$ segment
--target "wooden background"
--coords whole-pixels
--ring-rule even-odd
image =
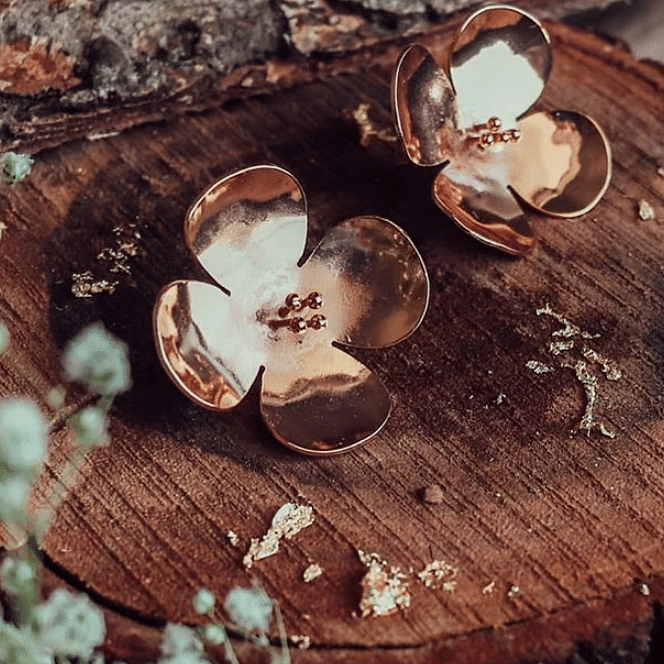
[[[108,612],[107,653],[139,662],[155,658],[159,626],[168,619],[196,623],[190,601],[197,588],[207,585],[221,599],[230,588],[257,580],[280,602],[289,634],[310,637],[310,650],[293,652],[294,662],[451,662],[462,664],[514,664],[518,662],[604,661],[655,664],[649,641],[664,594],[664,245],[664,143],[664,74],[617,47],[569,27],[551,23],[556,65],[540,107],[585,109],[604,126],[614,149],[614,183],[599,207],[580,221],[535,220],[542,242],[528,259],[512,260],[473,242],[441,215],[428,197],[434,171],[409,165],[394,142],[371,138],[365,147],[352,112],[365,102],[375,129],[390,130],[389,76],[402,43],[392,42],[336,60],[314,78],[304,65],[291,70],[291,88],[226,104],[208,112],[144,126],[105,140],[74,142],[39,154],[30,179],[1,193],[0,316],[12,330],[12,348],[0,357],[0,392],[31,395],[46,408],[45,394],[60,381],[58,358],[63,344],[84,325],[98,319],[129,344],[135,385],[113,408],[110,446],[93,452],[73,484],[43,542],[48,588],[64,581],[89,592]],[[235,168],[262,161],[281,164],[300,178],[310,200],[310,247],[335,223],[361,213],[384,215],[406,229],[422,252],[432,281],[431,306],[424,324],[412,338],[391,350],[352,352],[381,376],[393,396],[394,410],[386,430],[362,450],[333,459],[313,460],[291,454],[271,439],[259,417],[256,389],[234,413],[212,414],[191,405],[170,383],[157,362],[149,329],[154,296],[169,279],[202,275],[184,248],[181,220],[196,192]],[[358,617],[364,571],[357,551],[375,552],[408,576],[412,606],[389,617]],[[251,539],[264,535],[276,510],[286,502],[313,505],[315,522],[247,572],[241,562]],[[39,496],[56,494],[69,445],[63,420],[84,398],[73,392],[64,409],[52,410],[52,445]],[[458,569],[455,590],[428,589],[412,575],[437,558]],[[548,307],[594,338],[574,337],[575,347],[556,357],[549,347],[564,324],[536,310]],[[572,369],[583,360],[596,380],[595,430],[577,431],[587,405],[587,390]],[[622,372],[620,380],[608,380],[600,365],[581,354],[585,346]],[[431,48],[445,49],[454,26],[452,22],[426,36]],[[440,504],[425,503],[421,491],[437,483],[443,490]],[[320,564],[324,575],[306,585],[301,575],[310,563]],[[655,219],[638,218],[642,198],[653,206]],[[79,298],[84,284],[96,283],[102,292]],[[526,367],[530,361],[545,364],[553,371],[539,374]],[[238,547],[227,540],[229,529],[239,534]],[[129,237],[136,251],[120,247]],[[249,662],[257,653],[240,650]]]

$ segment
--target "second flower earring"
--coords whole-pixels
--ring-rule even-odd
[[[611,154],[608,142],[596,121],[576,111],[545,111],[525,115],[542,93],[552,67],[550,37],[536,19],[521,10],[504,5],[485,7],[471,15],[460,29],[453,44],[448,63],[440,65],[423,45],[416,44],[403,51],[393,76],[392,101],[397,127],[410,160],[421,166],[446,165],[433,182],[433,197],[436,204],[466,231],[479,240],[514,255],[526,254],[536,242],[524,212],[523,203],[551,217],[574,217],[585,213],[595,206],[608,188],[611,172]]]

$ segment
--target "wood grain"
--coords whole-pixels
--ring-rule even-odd
[[[13,331],[12,352],[2,356],[1,390],[39,396],[58,381],[57,350],[85,323],[100,319],[130,346],[135,388],[115,404],[109,448],[93,451],[42,544],[51,565],[112,609],[149,624],[172,620],[196,622],[189,600],[204,585],[222,599],[231,587],[257,579],[280,604],[290,633],[310,636],[311,651],[293,654],[295,662],[442,662],[494,664],[565,659],[580,641],[622,643],[630,635],[643,647],[652,623],[651,602],[664,600],[664,452],[664,245],[664,178],[657,173],[664,160],[664,76],[618,48],[573,29],[552,23],[556,68],[540,105],[590,111],[605,129],[614,147],[614,183],[598,209],[580,221],[537,220],[541,241],[534,254],[523,260],[509,259],[472,242],[438,212],[428,196],[434,171],[409,165],[395,144],[373,140],[364,148],[349,112],[366,102],[377,128],[389,128],[389,67],[400,46],[387,47],[361,67],[264,97],[238,101],[206,113],[136,129],[109,140],[75,143],[41,154],[30,179],[0,198],[6,230],[0,242],[3,285],[0,314]],[[203,275],[184,250],[181,219],[196,192],[235,167],[266,161],[280,164],[300,176],[310,201],[310,247],[338,220],[365,213],[390,217],[412,235],[428,266],[432,288],[430,312],[414,337],[388,351],[351,351],[384,379],[395,405],[387,427],[368,447],[342,457],[315,461],[289,453],[270,438],[260,419],[256,388],[236,411],[218,416],[194,407],[171,386],[158,364],[151,340],[150,313],[155,294],[169,279]],[[357,551],[376,552],[409,575],[411,607],[388,618],[357,618],[363,567]],[[250,539],[263,536],[276,509],[290,501],[314,506],[315,523],[247,572],[241,564]],[[114,292],[78,299],[72,293],[72,274],[90,271],[97,280],[113,276],[98,253],[116,241],[115,228],[139,230],[140,250]],[[599,392],[595,416],[614,437],[575,431],[586,408],[586,393],[569,364],[581,363],[584,344],[621,369],[622,379],[610,382],[594,362]],[[443,559],[459,570],[454,591],[426,589],[408,570],[419,571],[434,559]],[[575,337],[576,347],[557,357],[549,352],[561,323],[536,311],[548,306],[596,338]],[[53,461],[43,477],[42,492],[53,482],[67,442],[61,414],[54,412]],[[434,506],[421,501],[421,488],[440,483],[443,502]],[[636,214],[640,198],[652,203],[657,218],[643,222]],[[451,32],[446,28],[426,38],[431,48],[444,49]],[[325,573],[309,585],[302,581],[302,571],[314,561]],[[127,656],[122,634],[112,633],[108,652]],[[135,661],[145,661],[151,651],[137,640]],[[539,375],[525,366],[533,360],[553,368]],[[241,537],[234,548],[225,535],[231,528]],[[639,595],[640,584],[647,582],[651,595]]]

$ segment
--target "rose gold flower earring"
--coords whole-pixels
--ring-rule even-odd
[[[423,45],[415,44],[404,50],[396,66],[392,86],[392,100],[396,126],[410,160],[421,166],[445,166],[434,180],[432,193],[435,203],[462,228],[478,240],[514,255],[526,254],[536,242],[522,204],[550,216],[568,218],[581,215],[592,209],[606,192],[611,176],[611,153],[607,138],[594,120],[576,111],[548,111],[526,114],[542,93],[552,67],[551,40],[540,22],[525,12],[505,4],[482,8],[467,19],[458,32],[447,63],[440,65]]]
[[[381,430],[390,415],[390,398],[379,377],[335,345],[378,349],[396,344],[411,335],[422,321],[428,304],[429,284],[423,261],[409,238],[389,220],[370,216],[350,218],[331,229],[301,267],[297,267],[307,239],[307,207],[302,187],[292,175],[277,166],[262,165],[240,170],[215,183],[196,200],[185,218],[185,238],[189,249],[217,284],[180,280],[168,284],[159,294],[152,317],[157,351],[166,372],[184,394],[199,405],[217,411],[230,410],[244,398],[261,368],[261,413],[272,434],[287,447],[310,455],[330,455],[356,448]]]

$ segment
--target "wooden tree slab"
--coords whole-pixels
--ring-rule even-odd
[[[468,239],[436,209],[428,194],[435,171],[407,164],[396,143],[361,132],[353,113],[364,103],[376,132],[390,129],[389,77],[401,44],[382,45],[373,58],[353,59],[354,72],[340,60],[340,72],[264,97],[241,100],[207,113],[135,129],[109,140],[74,143],[40,154],[30,179],[3,193],[0,268],[3,280],[0,314],[14,335],[11,350],[0,357],[1,393],[20,392],[41,399],[58,380],[58,350],[82,325],[99,319],[130,345],[134,389],[118,401],[112,415],[110,446],[92,452],[42,543],[48,565],[71,584],[87,590],[113,614],[108,653],[147,662],[158,639],[148,627],[172,620],[196,623],[190,598],[203,585],[222,599],[230,588],[258,580],[282,607],[289,635],[309,636],[310,651],[293,653],[295,662],[449,662],[475,664],[562,661],[587,640],[615,658],[619,648],[632,652],[630,662],[643,664],[654,617],[652,602],[664,600],[664,453],[664,177],[657,171],[664,162],[664,75],[614,46],[571,28],[551,23],[556,66],[540,106],[590,111],[605,128],[614,149],[614,181],[600,207],[579,221],[536,220],[542,242],[530,257],[514,261]],[[301,178],[310,203],[310,247],[340,219],[364,213],[388,216],[410,233],[427,263],[432,287],[430,314],[413,338],[387,351],[352,352],[384,380],[393,397],[393,414],[385,430],[364,449],[335,459],[313,460],[293,455],[272,440],[260,419],[256,389],[233,413],[213,414],[191,405],[170,383],[157,362],[149,325],[156,292],[173,277],[204,277],[184,248],[181,220],[197,191],[238,167],[261,162],[279,163]],[[357,552],[374,553],[404,574],[411,605],[386,617],[360,617],[361,582],[366,570]],[[314,523],[248,570],[242,563],[251,539],[261,539],[279,507],[288,502],[313,506]],[[51,411],[54,431],[51,458],[39,491],[46,495],[56,487],[68,446],[64,411]],[[435,559],[451,565],[453,586],[429,588],[416,575]],[[431,49],[446,49],[452,32],[447,27],[424,38]],[[436,504],[423,500],[422,490],[436,484],[443,489]],[[324,574],[305,584],[303,571],[314,562]],[[639,218],[639,201],[651,204],[655,218]],[[231,529],[240,537],[236,546],[226,536]]]

